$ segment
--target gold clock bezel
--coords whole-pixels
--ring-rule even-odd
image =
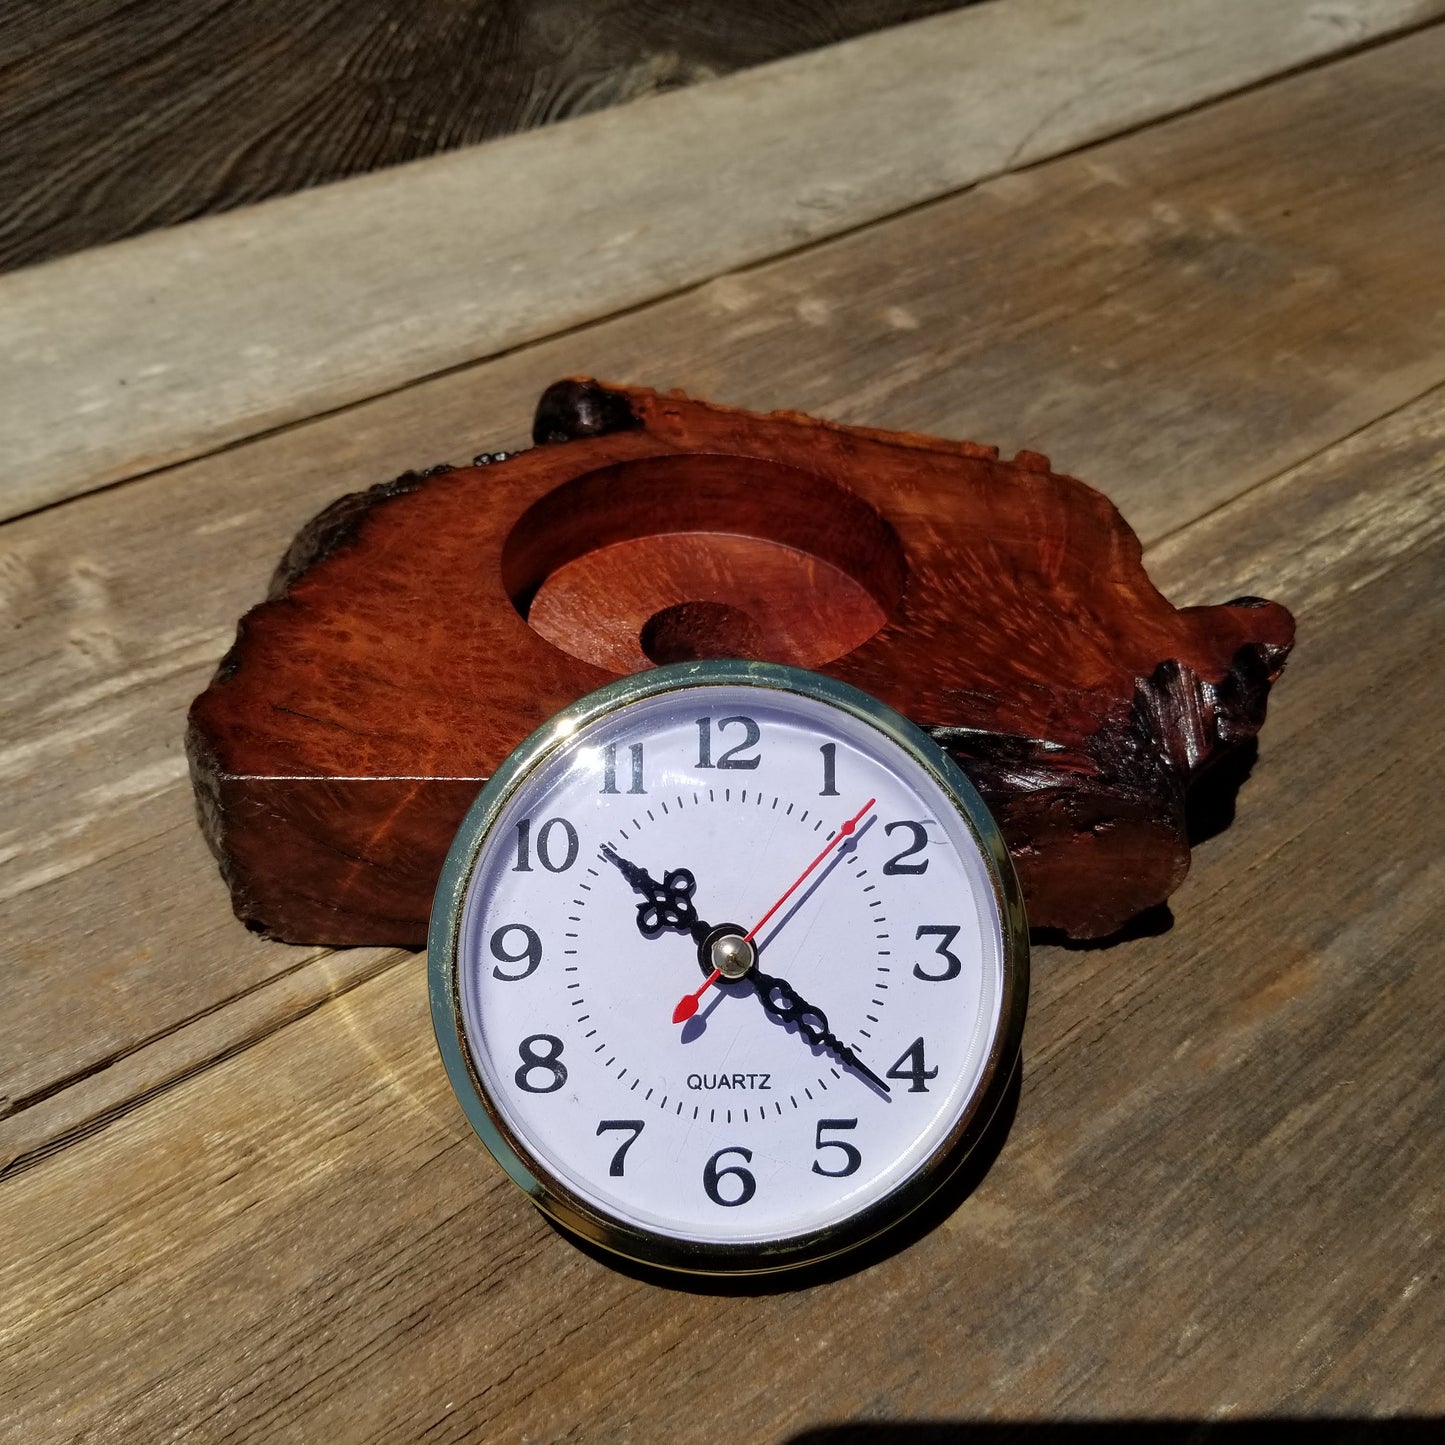
[[[1000,832],[967,776],[925,732],[870,695],[828,677],[778,664],[722,660],[675,664],[620,679],[580,699],[539,728],[506,759],[469,809],[449,850],[434,899],[428,939],[428,984],[433,1025],[446,1072],[469,1123],[504,1171],[556,1223],[602,1249],[642,1265],[693,1275],[763,1275],[817,1264],[863,1245],[894,1227],[938,1192],[961,1168],[999,1109],[1019,1054],[1028,994],[1029,948],[1027,922],[1018,882]],[[576,1195],[539,1160],[505,1122],[473,1062],[462,1017],[457,953],[465,900],[482,851],[515,792],[532,773],[581,729],[639,702],[663,694],[716,685],[750,686],[805,696],[833,706],[874,727],[924,768],[956,807],[982,853],[1001,919],[1003,960],[999,1019],[978,1086],[949,1134],[919,1167],[890,1191],[848,1219],[785,1239],[756,1243],[701,1243],[674,1239],[611,1216]]]

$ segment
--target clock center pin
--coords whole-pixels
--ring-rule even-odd
[[[723,978],[733,980],[742,978],[751,970],[756,961],[756,951],[752,942],[738,934],[730,933],[716,939],[711,945],[710,954],[712,965]]]

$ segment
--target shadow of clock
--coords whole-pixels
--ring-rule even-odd
[[[860,1422],[809,1429],[789,1438],[786,1445],[1201,1445],[1202,1441],[1223,1445],[1269,1445],[1297,1439],[1319,1445],[1409,1445],[1440,1441],[1445,1420],[1435,1417],[1371,1418],[1270,1417],[1251,1419],[1134,1419],[1013,1423],[958,1420]]]
[[[631,1261],[582,1240],[548,1220],[549,1225],[568,1242],[598,1262],[636,1280],[673,1291],[712,1296],[759,1296],[787,1293],[829,1283],[864,1270],[904,1250],[925,1237],[962,1205],[985,1177],[1003,1147],[1016,1117],[1022,1082],[1022,1059],[1013,1070],[993,1118],[956,1173],[926,1201],[877,1237],[834,1259],[776,1274],[757,1276],[692,1276],[675,1274]]]
[[[1096,938],[1074,939],[1059,930],[1040,928],[1030,929],[1030,948],[1049,946],[1072,952],[1090,952],[1109,949],[1139,939],[1158,937],[1170,931],[1174,925],[1174,914],[1166,902],[1139,912],[1121,928],[1110,934]]]

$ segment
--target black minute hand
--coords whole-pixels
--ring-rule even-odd
[[[754,984],[763,1007],[770,1016],[784,1023],[795,1023],[801,1036],[812,1045],[822,1045],[829,1049],[846,1064],[872,1082],[886,1094],[891,1093],[889,1086],[861,1061],[850,1046],[838,1039],[830,1030],[827,1018],[823,1011],[805,1000],[783,979],[765,974],[754,968],[748,976]]]
[[[694,875],[687,869],[669,870],[660,883],[643,869],[620,855],[609,845],[604,844],[600,851],[603,857],[617,867],[629,884],[645,901],[637,905],[637,926],[643,937],[655,938],[668,928],[698,937],[709,932],[709,926],[699,921],[692,899],[697,886]]]

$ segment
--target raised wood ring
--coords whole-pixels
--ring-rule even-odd
[[[536,632],[573,657],[622,674],[655,664],[722,655],[818,667],[860,647],[893,617],[908,574],[902,546],[890,524],[855,493],[816,473],[760,457],[700,453],[678,453],[623,461],[575,476],[536,500],[513,525],[502,551],[502,581],[516,608]]]

